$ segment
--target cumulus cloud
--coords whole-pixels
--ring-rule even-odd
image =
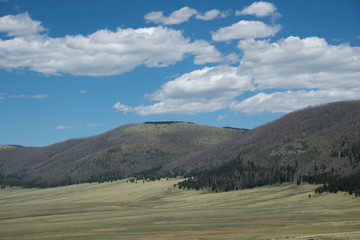
[[[11,69],[28,69],[48,75],[67,73],[74,75],[103,76],[119,74],[125,72],[133,70],[135,67],[143,65],[149,67],[165,67],[174,64],[189,55],[194,55],[195,64],[203,64],[211,62],[218,62],[223,60],[221,55],[214,46],[203,40],[197,40],[191,43],[190,39],[184,37],[181,31],[171,29],[159,26],[157,27],[133,29],[131,28],[126,29],[118,28],[115,32],[107,30],[100,30],[90,35],[86,36],[81,35],[53,38],[39,34],[37,37],[27,38],[21,37],[20,31],[8,30],[3,23],[0,27],[2,32],[10,33],[15,37],[7,40],[0,39],[0,68]],[[35,30],[30,33],[35,34]]]
[[[355,99],[359,99],[360,93],[359,85],[360,73],[360,47],[352,47],[347,44],[333,45],[328,44],[324,39],[316,37],[310,37],[302,39],[292,36],[273,43],[263,40],[243,40],[239,41],[238,47],[243,50],[243,55],[238,70],[238,75],[250,75],[253,79],[258,91],[277,89],[283,89],[288,91],[279,91],[272,93],[267,93],[261,92],[254,96],[239,102],[233,102],[230,109],[243,112],[250,114],[259,113],[264,111],[271,112],[288,112],[311,105],[335,101]]]
[[[196,19],[206,21],[212,20],[216,18],[223,18],[227,17],[230,13],[230,11],[221,11],[217,9],[213,9],[208,11],[204,13],[201,13],[194,9],[193,9],[186,6],[182,8],[171,13],[168,17],[164,16],[163,11],[154,11],[149,13],[144,16],[144,19],[148,22],[152,22],[157,24],[170,25],[180,24],[188,21],[191,17],[195,16]]]
[[[242,20],[228,27],[219,28],[216,32],[212,32],[212,40],[217,41],[227,41],[237,39],[244,39],[263,38],[273,36],[283,28],[279,24],[272,26],[268,25],[260,21],[250,21]]]
[[[208,63],[214,63],[219,62],[225,60],[222,56],[220,52],[218,52],[216,48],[212,45],[210,45],[207,41],[201,40],[197,40],[187,46],[189,48],[186,50],[190,52],[195,55],[194,59],[194,63],[198,65],[202,65]]]
[[[114,104],[113,107],[114,108],[116,112],[122,112],[126,114],[127,112],[131,112],[135,110],[132,107],[128,106],[125,105],[120,103],[121,102],[118,102]]]
[[[144,106],[130,107],[117,103],[113,106],[117,111],[128,112],[133,111],[140,115],[144,115],[168,113],[174,113],[191,114],[203,112],[210,112],[222,109],[228,106],[232,99],[239,95],[244,91],[249,89],[253,89],[251,78],[247,76],[240,76],[238,75],[235,67],[227,66],[219,66],[215,67],[208,67],[185,74],[178,77],[175,80],[165,83],[162,88],[146,96],[157,103],[149,106]]]
[[[215,67],[207,67],[184,74],[172,81],[165,83],[160,90],[154,92],[150,97],[153,100],[178,99],[182,98],[183,99],[210,99],[223,97],[225,95],[229,97],[235,96],[244,90],[252,89],[252,83],[250,78],[246,76],[240,76],[238,75],[235,67],[227,66],[219,66]]]
[[[224,18],[228,16],[229,14],[229,12],[228,11],[224,11],[222,12],[216,9],[215,9],[207,11],[203,14],[199,13],[194,17],[197,19],[207,21],[212,20],[216,18]]]
[[[14,15],[8,15],[1,17],[0,18],[0,32],[6,32],[7,37],[12,37],[17,36],[24,37],[35,36],[42,32],[46,30],[45,28],[41,26],[41,22],[33,20],[31,18],[27,12],[22,14]]]
[[[360,47],[353,47],[347,44],[333,45],[328,44],[325,40],[317,37],[311,37],[302,39],[298,37],[290,37],[274,42],[249,39],[239,41],[238,47],[244,52],[238,67],[227,66],[207,67],[184,74],[166,83],[158,90],[146,96],[157,103],[152,105],[131,107],[118,104],[118,110],[126,112],[133,111],[140,115],[171,113],[194,114],[202,112],[212,112],[222,109],[228,108],[232,111],[237,111],[249,114],[265,112],[277,113],[278,112],[285,113],[311,105],[320,104],[333,101],[359,99],[360,93],[359,83],[360,75]],[[243,94],[245,91],[254,93],[256,95],[245,98]]]
[[[244,52],[238,68],[239,74],[250,75],[254,78],[259,89],[269,89],[273,88],[292,89],[297,88],[320,89],[342,88],[346,89],[359,87],[360,71],[360,47],[352,47],[346,44],[336,45],[338,46],[328,44],[324,39],[316,37],[310,37],[302,39],[292,36],[272,43],[264,40],[255,40],[251,39],[239,41],[238,47]]]
[[[274,4],[267,2],[259,1],[261,2],[255,2],[253,3],[249,6],[244,7],[242,11],[236,11],[235,14],[236,16],[243,15],[254,15],[258,17],[264,17],[275,14],[275,13],[277,9]]]
[[[157,24],[171,25],[176,24],[180,24],[187,21],[193,16],[197,14],[196,10],[186,6],[182,8],[173,12],[167,17],[163,15],[163,11],[154,11],[147,14],[143,17],[149,22],[153,22]]]
[[[224,63],[225,62],[229,64],[233,64],[239,62],[240,58],[240,56],[239,55],[235,53],[232,53],[230,54],[226,56],[225,57]]]

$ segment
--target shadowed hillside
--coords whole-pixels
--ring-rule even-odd
[[[53,186],[92,181],[103,181],[124,178],[145,170],[153,169],[174,160],[183,155],[191,153],[221,142],[241,134],[244,130],[227,129],[180,122],[153,122],[142,124],[126,125],[97,136],[81,139],[75,139],[44,147],[0,147],[0,171],[2,184],[33,186]]]
[[[215,187],[222,184],[221,190],[243,188],[271,184],[276,182],[295,181],[303,176],[313,176],[328,172],[343,176],[357,172],[360,168],[360,101],[332,103],[315,107],[311,107],[290,113],[275,121],[246,132],[241,136],[219,144],[193,154],[181,158],[164,166],[163,171],[170,171],[174,169],[189,171],[195,177],[196,187]]]
[[[100,182],[130,177],[147,179],[168,176],[184,175],[195,177],[189,180],[194,188],[209,187],[214,189],[227,190],[272,184],[277,182],[300,181],[329,172],[341,176],[347,176],[358,171],[360,167],[360,101],[350,101],[333,103],[304,109],[290,113],[275,121],[251,130],[212,127],[182,122],[149,122],[142,124],[126,125],[97,136],[81,139],[75,139],[41,148],[34,148],[15,146],[5,146],[0,149],[0,181],[4,185],[43,186],[53,186],[96,181]]]

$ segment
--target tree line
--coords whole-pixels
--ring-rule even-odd
[[[348,176],[342,176],[334,172],[333,168],[331,172],[327,172],[304,175],[296,176],[296,168],[289,166],[267,167],[258,166],[252,162],[243,163],[243,158],[239,157],[219,167],[199,172],[194,171],[188,175],[187,179],[177,184],[178,188],[183,189],[193,189],[198,190],[206,188],[216,192],[221,191],[228,191],[251,188],[279,183],[291,182],[299,184],[303,183],[316,184],[323,184],[314,190],[315,192],[320,194],[325,192],[336,193],[340,191],[346,192],[350,195],[360,196],[360,172],[355,173]]]
[[[316,194],[317,193],[321,193],[325,192],[336,193],[339,191],[347,192],[350,195],[355,194],[356,197],[360,196],[360,172],[356,173],[355,173],[348,176],[342,176],[338,175],[328,174],[325,176],[323,176],[323,181],[322,183],[323,185],[315,189]]]
[[[296,169],[290,166],[266,167],[260,166],[250,161],[245,163],[242,158],[238,156],[237,158],[219,167],[199,172],[193,172],[192,177],[177,184],[180,189],[195,189],[197,190],[205,188],[209,188],[213,191],[227,191],[251,188],[267,185],[271,185],[276,183],[293,182],[295,177]]]

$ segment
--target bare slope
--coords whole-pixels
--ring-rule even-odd
[[[43,186],[61,185],[87,181],[100,181],[125,177],[141,171],[158,167],[183,155],[191,153],[226,140],[242,133],[244,130],[227,129],[180,122],[160,122],[156,123],[135,124],[123,126],[97,136],[81,139],[74,139],[44,147],[34,147],[0,148],[0,177],[3,183],[14,185]]]

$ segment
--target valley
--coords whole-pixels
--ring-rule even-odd
[[[196,239],[295,239],[358,239],[360,235],[360,203],[359,199],[340,192],[336,194],[314,194],[315,185],[303,184],[299,186],[295,184],[283,184],[229,192],[215,193],[208,190],[197,191],[193,190],[180,190],[173,186],[182,179],[164,179],[160,181],[131,183],[127,180],[104,183],[81,184],[55,188],[39,189],[6,188],[0,190],[0,240],[21,239],[161,239],[175,239],[179,240]]]
[[[82,139],[73,139],[48,146],[35,148],[16,145],[4,145],[0,147],[0,240],[31,239],[155,239],[175,239],[179,240],[202,239],[314,239],[322,240],[341,239],[360,239],[359,171],[360,167],[360,100],[328,104],[304,109],[290,113],[277,120],[251,130],[213,127],[184,122],[149,122],[125,125],[96,136]]]

